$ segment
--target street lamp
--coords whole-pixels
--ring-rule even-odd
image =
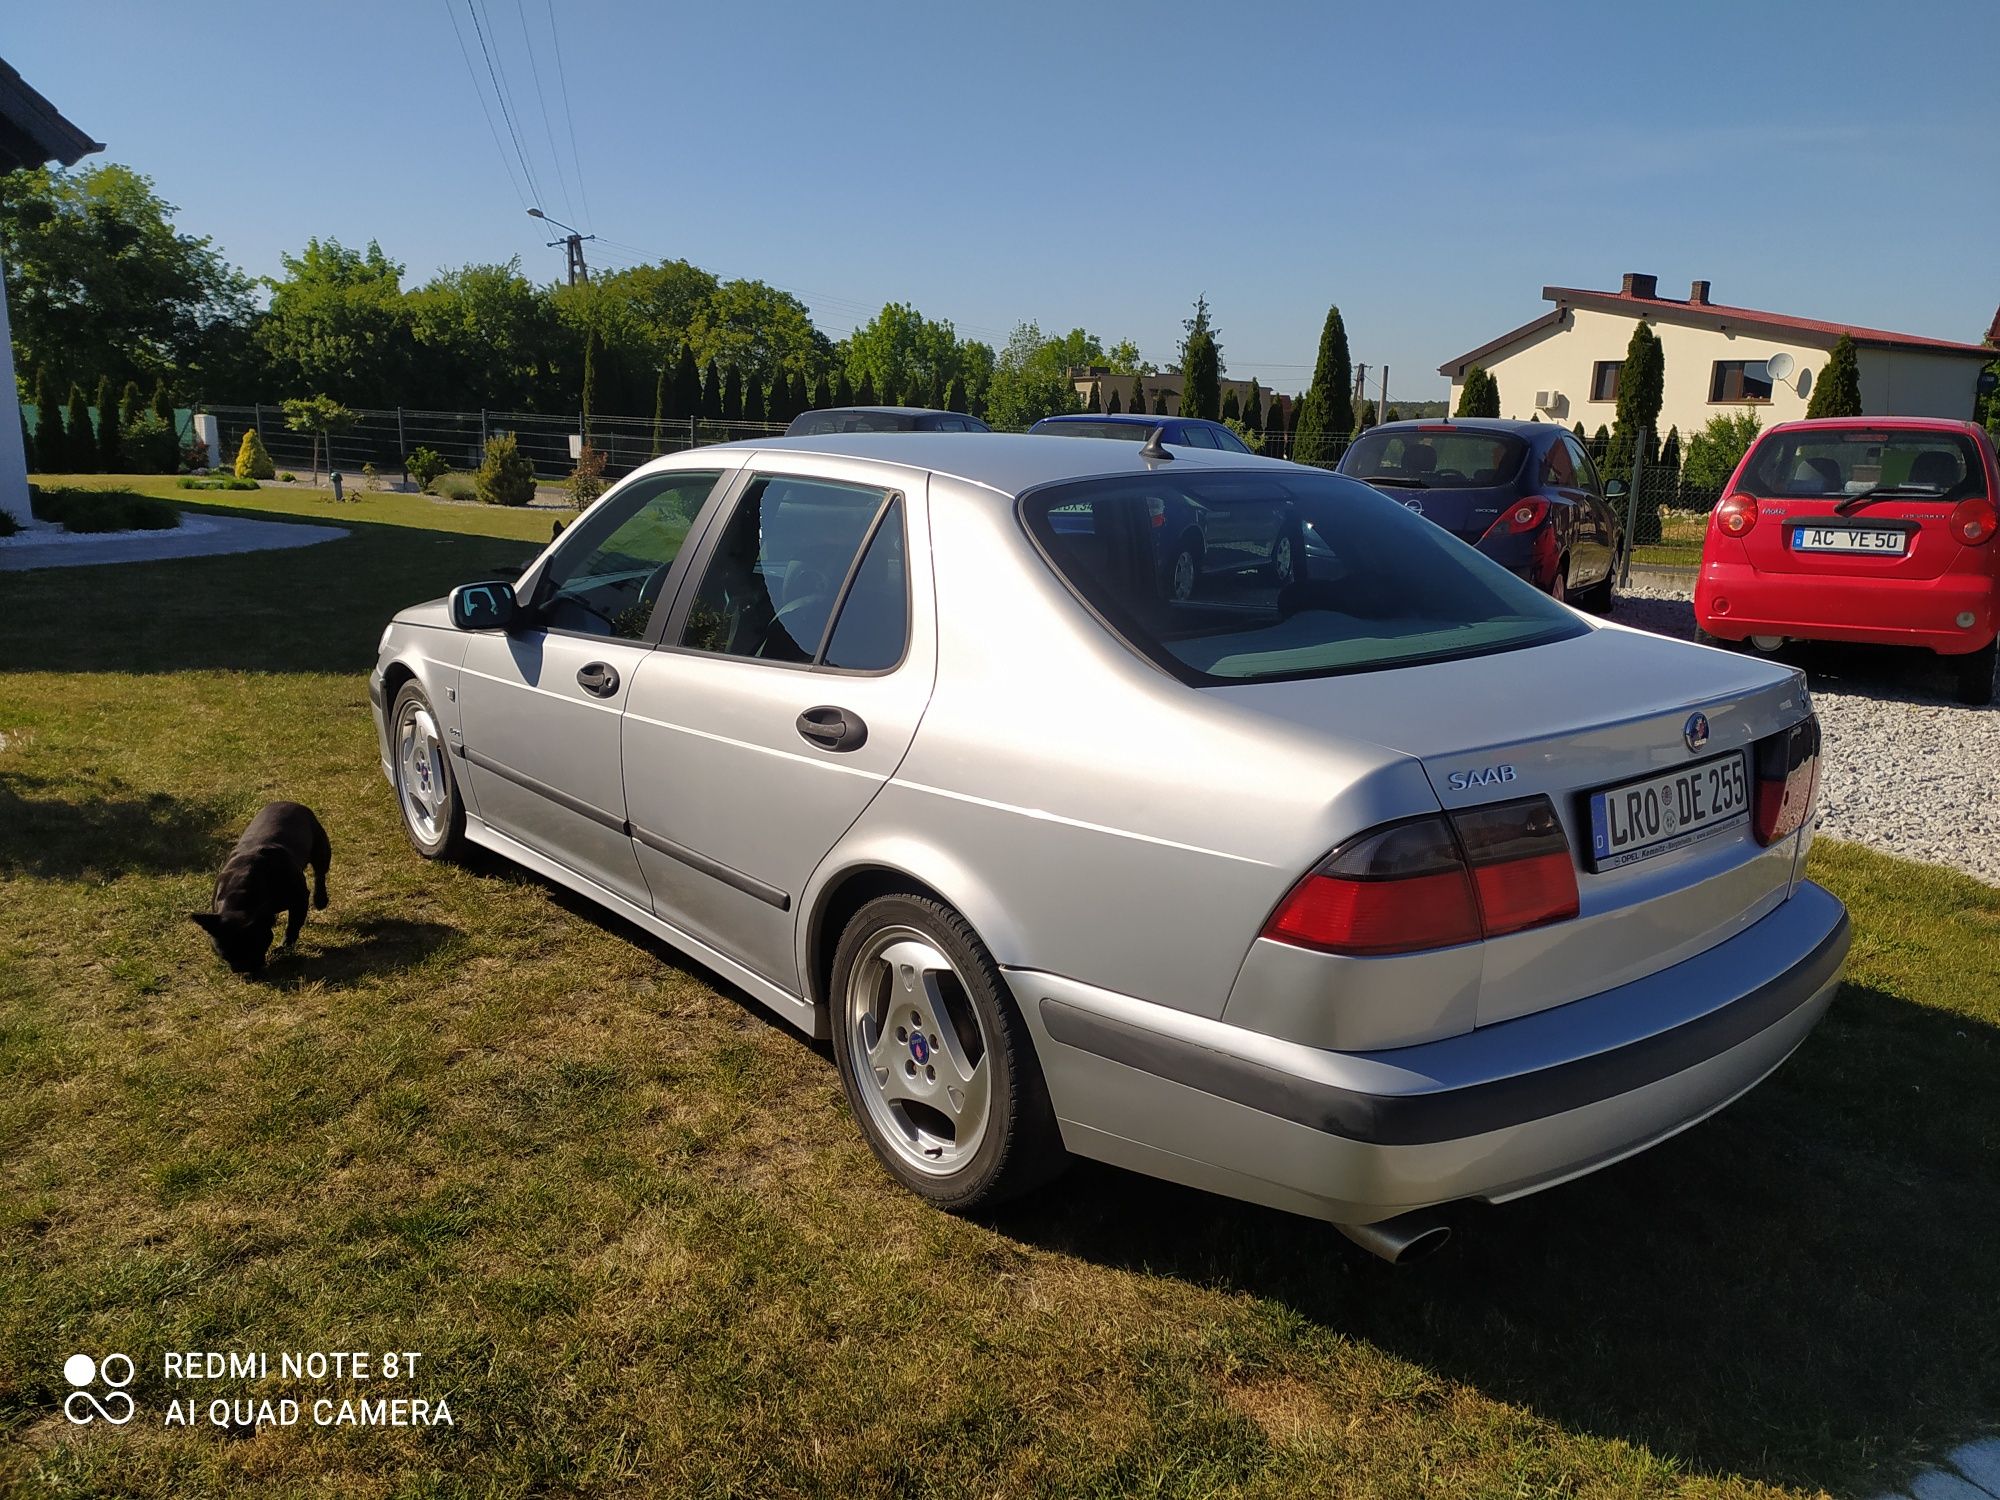
[[[562,239],[546,242],[550,248],[560,245],[566,247],[569,284],[573,285],[589,279],[582,249],[583,241],[595,239],[595,234],[585,235],[561,221],[555,220],[538,207],[529,207],[526,212],[531,216],[567,232]]]

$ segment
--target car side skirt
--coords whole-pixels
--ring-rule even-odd
[[[467,839],[586,897],[708,967],[810,1037],[821,1041],[829,1036],[823,1010],[647,910],[468,814],[465,831]]]

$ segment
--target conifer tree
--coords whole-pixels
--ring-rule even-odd
[[[668,368],[663,362],[657,373],[649,455],[656,457],[664,453],[665,424],[669,399],[670,373]]]
[[[1154,388],[1152,414],[1159,416],[1171,415],[1168,404],[1169,392],[1163,383]]]
[[[831,382],[826,374],[822,373],[816,385],[812,403],[813,409],[826,409],[835,405],[836,401]]]
[[[1219,419],[1225,422],[1233,420],[1240,421],[1242,413],[1237,392],[1232,386],[1224,395],[1221,402]]]
[[[175,409],[163,377],[157,380],[150,399],[151,410],[171,428],[175,426]]]
[[[102,472],[111,473],[124,472],[125,462],[118,408],[113,399],[113,389],[110,376],[100,376],[96,392],[98,461],[97,467]]]
[[[1329,462],[1337,456],[1341,444],[1353,430],[1352,367],[1343,320],[1337,305],[1330,308],[1324,323],[1312,381],[1293,412],[1292,455],[1297,462]]]
[[[745,383],[743,394],[743,421],[761,424],[766,420],[766,406],[763,383],[754,370]]]
[[[947,386],[944,404],[946,410],[957,413],[965,413],[967,409],[965,384],[962,377],[954,376]]]
[[[1264,426],[1264,399],[1257,382],[1253,379],[1250,384],[1247,394],[1242,406],[1241,419],[1247,431],[1260,434]]]
[[[838,374],[833,405],[837,407],[848,407],[856,404],[856,394],[846,371],[842,369]]]
[[[1110,393],[1105,405],[1105,414],[1122,414],[1121,396],[1118,390],[1114,388]]]
[[[725,373],[722,391],[722,421],[733,423],[743,421],[743,384],[740,370],[733,364]]]
[[[68,398],[65,426],[68,437],[68,459],[75,472],[96,472],[99,467],[94,428],[91,422],[88,397],[80,385],[73,382]]]
[[[37,416],[37,428],[35,437],[36,459],[42,473],[68,472],[68,447],[61,408],[51,397],[46,371],[38,369],[35,376],[34,399]]]
[[[1210,420],[1220,419],[1222,406],[1219,386],[1221,367],[1220,351],[1214,330],[1210,325],[1205,296],[1197,299],[1194,316],[1185,321],[1187,335],[1182,348],[1183,386],[1180,415]]]
[[[723,380],[716,361],[712,356],[706,366],[701,395],[700,415],[704,420],[719,421],[723,415]]]
[[[859,388],[856,394],[856,403],[864,407],[881,405],[872,377],[872,372],[865,371]]]
[[[119,415],[121,428],[127,431],[131,429],[134,421],[144,409],[142,396],[136,380],[128,380],[123,389],[119,404]]]
[[[698,417],[701,411],[701,381],[700,370],[691,347],[684,343],[677,358],[673,383],[673,407],[669,415],[676,418]]]
[[[1859,384],[1857,351],[1851,336],[1843,333],[1835,344],[1828,361],[1815,381],[1806,411],[1807,417],[1853,417],[1864,415]]]
[[[1090,385],[1089,393],[1085,408],[1085,413],[1096,414],[1102,413],[1104,409],[1100,397],[1100,386],[1098,381],[1093,380]]]

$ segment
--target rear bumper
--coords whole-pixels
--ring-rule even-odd
[[[1587,1173],[1673,1135],[1742,1095],[1781,1063],[1817,1023],[1836,988],[1849,940],[1848,918],[1837,898],[1804,882],[1791,899],[1753,926],[1690,960],[1593,997],[1433,1043],[1376,1052],[1338,1052],[1291,1043],[1030,970],[1008,974],[1031,1028],[1070,1149],[1168,1179],[1341,1223],[1372,1223],[1410,1210],[1460,1199],[1505,1200]]]
[[[1764,572],[1746,563],[1705,560],[1695,586],[1695,615],[1703,630],[1721,639],[1738,640],[1761,635],[1926,648],[1942,655],[1964,654],[1985,647],[2000,626],[2000,605],[1995,580],[1986,574],[1950,571],[1931,579],[1864,578]],[[1956,623],[1963,612],[1975,617],[1969,629]],[[1717,599],[1727,601],[1727,612],[1716,612]]]

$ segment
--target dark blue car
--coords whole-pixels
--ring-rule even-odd
[[[1231,429],[1221,423],[1195,418],[1134,414],[1107,414],[1087,413],[1052,416],[1036,422],[1030,430],[1032,434],[1103,438],[1143,443],[1154,430],[1163,430],[1163,444],[1218,449],[1239,454],[1251,451]]]
[[[1429,519],[1556,598],[1602,614],[1610,609],[1615,573],[1626,542],[1614,499],[1622,498],[1623,486],[1615,483],[1608,494],[1589,455],[1574,435],[1557,424],[1486,419],[1450,419],[1390,423],[1368,429],[1347,448],[1336,471],[1363,481]]]

